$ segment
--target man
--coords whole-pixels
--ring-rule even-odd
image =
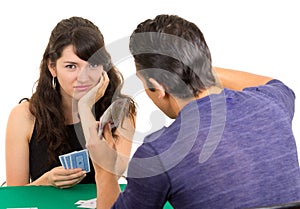
[[[96,164],[97,198],[98,208],[147,208],[151,209],[162,208],[168,200],[174,208],[246,208],[287,203],[300,200],[300,175],[295,141],[292,130],[295,96],[292,90],[278,80],[249,73],[221,68],[212,68],[210,53],[202,33],[195,24],[174,15],[159,15],[153,19],[146,20],[137,26],[130,39],[130,49],[136,65],[137,75],[143,83],[146,93],[158,108],[171,118],[175,119],[172,124],[146,137],[143,144],[138,148],[129,164],[127,177],[128,183],[124,192],[120,192],[115,171],[119,169],[118,156],[112,154],[102,160],[98,157]],[[112,148],[113,140],[107,125],[103,133],[106,140],[102,145],[102,149],[107,143]],[[98,138],[95,126],[91,130],[91,139]],[[109,168],[101,165],[106,165],[110,162]]]

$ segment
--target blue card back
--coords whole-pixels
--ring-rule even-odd
[[[90,172],[90,167],[88,154],[87,149],[85,149],[83,150],[71,153],[71,162],[72,168],[81,168],[87,172]]]

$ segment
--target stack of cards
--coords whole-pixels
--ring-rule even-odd
[[[75,151],[67,154],[61,155],[59,157],[61,163],[64,168],[66,169],[81,168],[87,172],[87,173],[90,172],[90,168],[89,157],[87,149],[86,149],[79,151]]]

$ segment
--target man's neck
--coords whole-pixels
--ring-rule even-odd
[[[197,95],[197,96],[187,99],[182,100],[177,98],[176,101],[177,106],[176,111],[177,115],[183,108],[185,106],[189,103],[196,100],[200,99],[212,94],[217,94],[221,93],[223,89],[215,86],[213,86],[209,88],[205,90],[204,90]]]

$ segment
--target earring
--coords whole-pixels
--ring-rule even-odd
[[[52,80],[52,87],[55,91],[56,89],[56,77],[53,77]]]

